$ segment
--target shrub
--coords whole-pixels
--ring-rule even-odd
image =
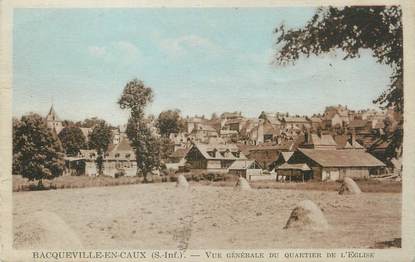
[[[117,178],[125,176],[125,174],[124,170],[120,170],[116,172],[114,176],[116,178]]]

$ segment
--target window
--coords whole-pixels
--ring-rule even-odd
[[[120,156],[119,152],[118,154],[117,152],[115,155],[115,158],[119,158]]]

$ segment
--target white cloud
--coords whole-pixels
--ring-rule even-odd
[[[173,57],[177,57],[185,55],[191,52],[204,52],[202,53],[211,52],[218,52],[222,49],[210,40],[196,35],[187,35],[174,38],[163,39],[158,42],[162,50],[169,56]]]
[[[106,53],[106,49],[105,47],[95,46],[92,46],[88,47],[88,50],[89,54],[95,57],[103,57]]]
[[[92,56],[98,59],[102,59],[105,62],[113,63],[114,62],[130,63],[135,62],[140,58],[140,52],[138,47],[134,44],[130,42],[126,41],[117,41],[104,46],[88,46],[88,53]]]
[[[130,42],[124,41],[118,41],[113,44],[114,48],[119,49],[117,50],[128,56],[132,56],[135,57],[139,56],[139,50],[137,47],[137,46]]]

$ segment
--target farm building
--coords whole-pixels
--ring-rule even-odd
[[[305,149],[297,149],[288,161],[288,164],[307,164],[312,170],[312,178],[314,179],[323,181],[328,180],[338,180],[345,177],[358,178],[367,178],[371,174],[379,173],[385,166],[385,164],[368,153],[362,150],[327,150]]]
[[[290,159],[293,154],[293,152],[280,152],[276,160],[269,166],[273,169],[282,165],[285,163],[287,163],[289,159]]]
[[[285,181],[301,181],[303,182],[312,178],[312,171],[308,165],[304,163],[296,164],[291,164],[285,163],[276,168],[277,170],[277,175],[276,179],[278,182],[279,178],[279,177],[283,177]]]
[[[242,160],[235,160],[229,168],[229,174],[239,175],[245,178],[249,178],[250,175],[259,175],[263,172],[259,164],[254,160],[251,160],[246,159]]]
[[[242,154],[238,147],[234,144],[194,144],[188,152],[185,158],[188,164],[189,163],[192,169],[203,170],[209,172],[223,173],[227,172],[229,167],[237,160],[246,159],[245,155]]]
[[[249,151],[248,158],[250,159],[254,159],[260,164],[263,169],[271,169],[273,163],[278,157],[281,152],[293,151],[296,146],[296,141],[289,140],[291,141],[283,141],[278,144],[263,144],[249,147]]]

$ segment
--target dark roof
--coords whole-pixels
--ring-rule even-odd
[[[203,156],[205,159],[214,160],[229,160],[246,159],[246,157],[239,149],[236,145],[237,144],[194,144],[192,148],[196,148]],[[216,152],[213,156],[208,153],[210,152]],[[238,154],[239,152],[239,157],[234,154]]]
[[[368,121],[359,119],[355,119],[351,121],[348,126],[350,128],[359,128],[366,127],[368,123]]]
[[[386,165],[370,154],[364,151],[360,150],[326,150],[304,149],[297,149],[302,153],[309,158],[323,167],[377,167],[384,166]]]
[[[281,152],[280,154],[283,158],[285,161],[286,162],[290,159],[293,154],[293,152]]]

